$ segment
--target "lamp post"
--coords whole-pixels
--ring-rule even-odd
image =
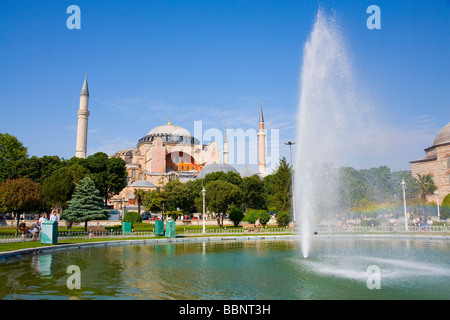
[[[205,228],[205,199],[206,191],[204,187],[203,187],[202,191],[203,199],[203,233],[206,233]]]
[[[122,217],[121,215],[120,220],[122,220],[124,216],[125,212],[125,208],[124,204],[125,200],[125,196],[123,196],[122,199]]]
[[[434,193],[437,197],[437,203],[438,217],[438,221],[440,221],[440,212],[439,197],[439,193],[440,192],[436,191]]]
[[[406,202],[406,197],[405,193],[406,189],[406,184],[403,178],[402,181],[401,186],[403,193],[404,206],[405,224],[405,231],[408,231],[407,215]]]

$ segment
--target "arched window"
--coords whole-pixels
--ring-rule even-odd
[[[136,171],[134,170],[132,170],[132,178],[135,179],[136,177]]]
[[[143,178],[143,174],[141,173],[139,173],[139,179],[142,180]]]
[[[184,171],[184,165],[182,165],[181,168],[182,171]]]

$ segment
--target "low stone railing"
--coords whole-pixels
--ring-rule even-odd
[[[450,226],[443,226],[421,227],[409,226],[406,232],[404,226],[379,226],[373,227],[351,226],[315,226],[311,228],[311,233],[322,234],[356,233],[354,234],[375,233],[418,233],[422,232],[431,233],[450,233]],[[298,228],[293,229],[289,228],[267,228],[251,231],[250,232],[240,228],[225,228],[215,229],[206,229],[206,234],[204,234],[202,229],[193,229],[187,228],[183,230],[177,230],[177,235],[182,236],[196,236],[233,235],[256,234],[276,234],[291,233],[298,234],[302,231]],[[110,231],[79,231],[69,232],[71,231],[58,232],[58,240],[72,239],[109,238],[149,237],[155,237],[154,231],[133,231],[130,233],[123,233],[122,230],[112,230]],[[0,235],[0,243],[22,242],[35,241],[30,237],[25,237],[20,234],[18,235]]]

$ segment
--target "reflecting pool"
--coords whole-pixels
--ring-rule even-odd
[[[443,240],[366,239],[350,238],[319,238],[314,241],[308,260],[303,258],[298,240],[265,240],[184,242],[180,243],[129,245],[115,245],[31,255],[0,261],[0,299],[217,299],[235,299],[239,300],[270,299],[450,299],[450,242]],[[80,289],[69,289],[67,282],[73,274],[68,272],[68,266],[78,266],[80,271]],[[375,265],[377,272],[368,271]]]

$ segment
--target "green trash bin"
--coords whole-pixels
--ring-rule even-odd
[[[155,235],[158,236],[164,236],[164,221],[160,220],[156,220],[158,221],[155,221]]]
[[[122,222],[122,228],[123,234],[131,234],[131,230],[132,226],[131,227],[131,222]]]
[[[41,243],[44,244],[57,244],[58,230],[58,225],[57,221],[51,220],[45,220],[42,222],[41,237]]]
[[[168,238],[174,238],[175,236],[175,221],[173,220],[168,220],[166,223],[166,231],[165,236]]]

